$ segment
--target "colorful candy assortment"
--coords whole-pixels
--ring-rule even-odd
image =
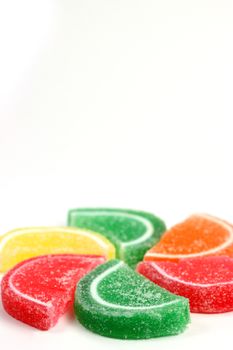
[[[40,330],[47,330],[55,325],[60,317],[74,304],[75,314],[80,323],[90,330],[103,336],[126,339],[144,339],[182,333],[190,321],[189,304],[191,312],[214,313],[233,311],[233,226],[222,220],[206,214],[195,215],[166,231],[164,222],[152,214],[140,211],[117,209],[92,209],[76,209],[69,211],[68,220],[69,227],[34,227],[14,230],[0,237],[0,271],[6,272],[1,281],[1,295],[4,308],[11,316]]]

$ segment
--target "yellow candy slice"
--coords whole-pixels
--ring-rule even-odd
[[[31,227],[29,228],[22,228],[13,230],[0,237],[0,271],[5,272],[18,263],[29,258],[41,255],[54,254],[79,254],[104,255],[107,259],[111,259],[115,257],[115,247],[103,236],[90,230],[62,227]]]

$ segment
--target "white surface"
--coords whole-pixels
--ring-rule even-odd
[[[233,111],[232,97],[233,93],[233,2],[229,0],[162,1],[148,0],[111,0],[61,1],[43,0],[38,2],[26,0],[16,1],[0,1],[0,229],[2,233],[17,226],[65,224],[67,208],[82,206],[106,206],[136,208],[151,211],[163,217],[169,226],[195,212],[206,212],[233,221],[232,205],[233,191],[232,185],[233,171],[231,162],[233,145],[231,122]],[[231,340],[233,315],[192,315],[192,323],[186,332],[179,336],[140,342],[110,340],[93,334],[84,329],[69,316],[63,318],[55,328],[48,332],[39,332],[12,319],[0,309],[0,344],[6,344],[8,349],[60,349],[77,347],[81,349],[144,349],[195,349],[202,346],[219,349],[225,340],[228,346]]]

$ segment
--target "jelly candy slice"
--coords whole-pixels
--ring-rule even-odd
[[[134,267],[137,263],[143,259],[145,252],[157,242],[166,228],[164,222],[160,219],[149,213],[138,211],[118,209],[75,209],[70,211],[68,217],[68,225],[93,230],[102,234],[110,240],[116,246],[116,255],[119,259],[123,260],[131,266]]]
[[[86,254],[103,255],[109,259],[115,257],[115,247],[106,238],[97,233],[82,229],[63,227],[33,227],[29,228],[24,228],[11,231],[0,238],[0,271],[6,271],[21,261],[37,256],[51,254]]]
[[[224,255],[233,256],[233,227],[224,221],[206,214],[204,215],[193,215],[185,221],[175,226],[169,230],[163,235],[161,240],[145,254],[144,259],[146,261],[166,260],[177,261],[183,258],[191,258],[212,255]]]
[[[204,313],[217,313],[231,311],[233,310],[233,259],[228,257],[214,256],[215,257],[194,258],[181,260],[177,263],[167,261],[155,262],[140,262],[137,268],[138,272],[148,278],[155,283],[178,295],[184,296],[189,299],[191,312]]]
[[[189,321],[189,309],[188,300],[184,298],[176,296],[157,286],[134,271],[123,262],[118,260],[111,260],[95,269],[81,279],[77,287],[75,295],[75,312],[80,323],[90,330],[101,335],[113,338],[132,339],[142,339],[177,334],[183,331]]]
[[[75,287],[80,278],[95,267],[105,261],[105,257],[82,255],[51,255],[33,258],[20,263],[12,269],[3,277],[1,285],[2,302],[5,309],[11,316],[25,323],[42,330],[47,330],[56,324],[60,316],[64,314],[73,302]]]

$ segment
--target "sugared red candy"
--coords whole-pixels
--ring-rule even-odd
[[[153,261],[164,260],[177,261],[180,259],[207,256],[225,255],[233,257],[233,226],[220,219],[204,214],[192,216],[183,222],[173,227],[164,233],[161,240],[145,254],[144,259],[146,261]]]
[[[233,310],[233,258],[225,257],[217,256],[219,257],[210,257],[187,259],[181,260],[177,263],[168,261],[148,262],[142,262],[138,264],[137,271],[158,285],[178,295],[184,296],[189,299],[191,312],[204,313],[219,313]]]
[[[124,262],[117,260],[111,260],[95,269],[81,279],[77,287],[75,295],[75,310],[77,318],[85,327],[94,332],[107,337],[127,339],[142,339],[177,334],[183,331],[189,321],[189,309],[188,300],[170,293],[151,282],[128,267]]]
[[[106,238],[97,233],[92,232],[88,230],[65,227],[31,227],[29,228],[16,229],[0,237],[0,271],[6,271],[18,263],[24,260],[37,256],[51,254],[91,254],[104,256],[108,259],[115,258],[115,248]]]
[[[157,242],[166,228],[164,222],[160,219],[152,214],[146,212],[130,210],[116,209],[73,209],[75,210],[70,210],[68,218],[68,225],[92,230],[100,233],[109,239],[116,246],[116,256],[120,259],[125,261],[129,265],[133,267],[140,261],[143,259],[145,252]]]
[[[60,316],[64,314],[73,302],[76,285],[79,279],[98,265],[105,262],[105,258],[100,256],[76,255],[71,254],[67,255],[54,255],[38,257],[24,261],[17,265],[12,269],[2,278],[1,289],[2,302],[5,310],[14,318],[28,324],[41,330],[47,330],[56,324]]]

